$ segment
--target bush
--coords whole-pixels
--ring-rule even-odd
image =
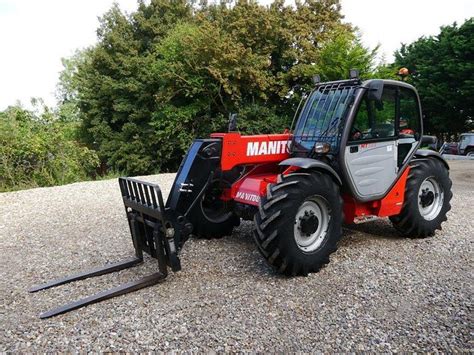
[[[82,146],[74,139],[79,123],[75,122],[64,122],[57,120],[51,112],[47,110],[39,117],[32,112],[18,107],[11,107],[0,113],[0,191],[5,191],[23,188],[64,184],[87,179],[94,176],[99,163],[98,156],[94,151]]]

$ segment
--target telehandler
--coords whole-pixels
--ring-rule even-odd
[[[316,78],[313,91],[303,98],[297,110],[291,130],[281,134],[242,135],[234,131],[213,134],[208,138],[194,140],[181,164],[165,205],[159,186],[131,178],[120,178],[119,183],[135,251],[133,258],[34,287],[30,293],[73,281],[121,270],[142,263],[144,252],[157,259],[159,271],[149,276],[65,305],[41,314],[40,318],[46,318],[161,282],[165,279],[169,268],[175,272],[181,269],[179,253],[191,234],[199,238],[219,238],[229,234],[243,220],[254,220],[253,238],[260,253],[277,272],[288,276],[305,275],[316,272],[328,263],[342,235],[342,223],[359,223],[382,217],[388,217],[397,231],[409,238],[431,237],[447,218],[452,196],[448,163],[435,151],[418,149],[424,140],[420,100],[415,88],[403,81],[377,80],[360,81],[357,71],[351,71],[350,79],[323,83]],[[233,116],[232,126],[237,125]]]

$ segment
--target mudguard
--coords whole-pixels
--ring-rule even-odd
[[[341,179],[335,170],[330,166],[326,163],[316,159],[299,157],[291,158],[282,161],[278,164],[281,166],[295,166],[299,167],[303,169],[314,169],[326,171],[339,185],[343,185]]]
[[[417,158],[434,158],[440,160],[445,166],[449,171],[449,166],[447,162],[442,155],[435,151],[430,150],[426,149],[418,149],[415,153],[414,157]]]

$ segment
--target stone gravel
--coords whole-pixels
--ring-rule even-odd
[[[344,237],[330,264],[320,272],[307,277],[285,278],[273,273],[256,250],[251,237],[252,224],[246,221],[229,236],[219,240],[189,240],[181,255],[183,271],[170,275],[164,283],[46,320],[39,320],[37,314],[59,305],[149,274],[157,270],[154,261],[148,258],[143,265],[110,275],[85,280],[32,294],[26,292],[31,285],[134,255],[117,180],[75,183],[70,185],[0,194],[0,351],[45,352],[62,351],[302,351],[375,351],[379,352],[398,351],[473,351],[473,245],[474,163],[469,161],[451,161],[454,196],[448,222],[434,237],[422,240],[412,240],[399,237],[386,219],[344,229]],[[166,197],[173,181],[174,173],[145,177],[146,180],[159,183]]]

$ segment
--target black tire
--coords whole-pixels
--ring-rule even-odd
[[[406,185],[404,202],[400,215],[389,217],[395,228],[401,235],[411,238],[423,238],[434,235],[436,230],[441,230],[442,223],[447,220],[446,214],[451,208],[450,201],[452,197],[451,187],[452,183],[449,177],[449,172],[445,165],[437,159],[431,158],[421,160],[415,160],[411,165],[411,169],[409,173]],[[440,188],[441,194],[433,194],[434,201],[430,203],[437,203],[439,210],[434,207],[431,215],[423,216],[421,210],[423,207],[422,197],[423,193],[419,189],[426,180],[436,182]],[[425,208],[430,208],[429,199],[428,199]],[[437,202],[438,196],[442,197],[442,201]]]
[[[269,185],[267,189],[267,195],[260,200],[259,209],[254,218],[254,239],[260,252],[271,266],[280,273],[290,276],[302,275],[306,276],[309,272],[316,272],[329,262],[329,256],[337,250],[337,244],[342,235],[342,222],[343,218],[342,201],[338,185],[326,174],[315,171],[289,174],[285,176],[280,175],[277,184]],[[299,246],[296,240],[295,227],[298,228],[296,217],[301,211],[300,207],[307,201],[311,201],[316,198],[327,203],[328,213],[328,223],[325,229],[325,236],[315,250],[305,251]],[[317,234],[318,229],[312,235]]]
[[[219,186],[226,183],[221,180],[215,180],[204,194],[200,201],[196,205],[188,217],[193,226],[193,230],[192,234],[197,238],[204,239],[214,239],[221,238],[227,235],[231,235],[234,227],[240,225],[240,218],[233,213],[231,206],[219,199],[221,191]]]

